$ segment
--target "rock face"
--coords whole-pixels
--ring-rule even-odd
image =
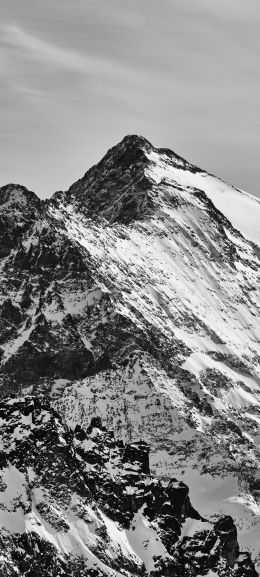
[[[126,445],[105,428],[98,417],[93,418],[86,432],[78,424],[73,431],[64,426],[59,415],[43,396],[3,400],[0,405],[1,432],[0,475],[0,564],[2,577],[11,576],[48,577],[89,575],[93,577],[116,576],[195,576],[208,574],[253,577],[257,575],[249,556],[239,553],[236,528],[231,517],[219,518],[215,524],[207,522],[193,508],[190,502],[188,486],[174,479],[164,483],[151,476],[149,468],[149,447],[143,442]]]
[[[260,259],[260,203],[255,199],[195,167],[171,151],[155,148],[142,137],[128,135],[66,192],[56,192],[49,201],[40,201],[33,193],[18,185],[7,185],[0,190],[0,397],[45,394],[71,431],[77,426],[87,431],[93,417],[100,418],[106,430],[113,430],[116,438],[131,446],[128,459],[142,455],[144,476],[148,470],[145,442],[151,447],[150,466],[153,474],[164,484],[176,477],[190,488],[191,501],[202,517],[213,522],[216,515],[233,518],[238,528],[238,542],[243,551],[251,553],[255,562],[260,563],[259,535],[260,521],[259,491],[260,361],[259,351],[260,333],[259,315],[260,305],[259,271]],[[247,556],[239,561],[242,573]],[[235,541],[233,528],[227,531]],[[235,544],[230,554],[235,559]]]

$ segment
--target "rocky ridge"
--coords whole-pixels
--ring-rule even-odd
[[[206,519],[216,514],[233,516],[237,525],[239,544],[259,562],[259,412],[260,343],[259,238],[252,212],[258,216],[260,208],[258,201],[192,165],[168,150],[157,149],[142,137],[130,136],[109,151],[104,159],[66,192],[57,192],[50,201],[42,202],[32,193],[17,185],[8,185],[0,190],[1,279],[0,284],[0,374],[1,396],[45,393],[71,430],[78,424],[87,429],[94,415],[101,416],[103,424],[126,443],[137,442],[141,438],[151,446],[150,462],[153,473],[165,482],[176,476],[189,485],[193,504]],[[238,220],[239,206],[246,207],[249,217]]]
[[[85,432],[79,424],[73,431],[65,427],[59,415],[43,396],[4,400],[0,403],[1,445],[0,492],[0,564],[2,577],[51,577],[91,575],[91,577],[145,575],[153,577],[164,575],[175,576],[222,575],[236,577],[253,577],[257,575],[249,556],[239,552],[236,529],[230,517],[218,518],[214,524],[203,519],[190,503],[188,486],[174,479],[164,483],[151,476],[149,466],[149,449],[144,441],[126,445],[115,438],[114,434],[103,427],[100,418],[95,417]]]

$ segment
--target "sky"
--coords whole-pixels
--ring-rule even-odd
[[[10,182],[22,184],[44,198],[59,190],[65,190],[103,156],[107,150],[128,134],[141,134],[157,146],[171,148],[178,154],[232,184],[260,197],[260,33],[260,0],[18,0],[0,0],[0,186]]]

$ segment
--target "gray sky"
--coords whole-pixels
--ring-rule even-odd
[[[59,189],[65,189],[76,180],[114,144],[129,132],[141,134],[156,145],[171,148],[191,161],[241,188],[260,196],[260,109],[260,0],[4,0],[0,0],[0,147],[0,185],[17,181],[44,197]]]

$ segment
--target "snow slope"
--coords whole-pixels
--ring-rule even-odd
[[[142,439],[151,445],[151,462],[153,470],[162,480],[177,476],[188,481],[194,505],[207,517],[230,512],[238,524],[238,541],[260,563],[258,532],[260,527],[258,479],[260,426],[260,336],[259,313],[260,307],[258,201],[193,166],[170,151],[155,148],[142,137],[129,136],[108,152],[104,159],[66,192],[57,192],[50,201],[28,212],[19,211],[19,224],[12,217],[6,219],[1,261],[0,380],[2,394],[11,391],[18,395],[22,389],[50,394],[57,409],[71,428],[80,423],[87,428],[93,415],[101,416],[107,426],[113,429],[118,437],[130,443]],[[8,187],[2,195],[5,204],[8,191]]]
[[[153,151],[147,155],[152,164],[152,168],[148,171],[158,184],[163,180],[173,184],[175,183],[185,188],[197,188],[204,191],[209,199],[210,198],[216,207],[232,224],[234,228],[241,232],[244,236],[258,244],[260,243],[260,201],[255,197],[222,181],[206,172],[202,171],[195,173],[188,170],[177,167],[169,166],[167,155],[161,154]]]

